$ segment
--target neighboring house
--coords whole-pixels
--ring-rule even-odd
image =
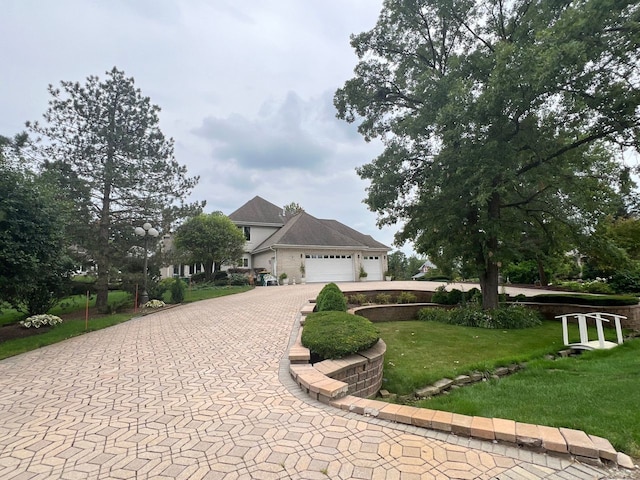
[[[257,196],[228,216],[243,232],[247,241],[242,261],[242,266],[257,272],[263,270],[278,276],[283,273],[287,273],[288,278],[300,283],[303,271],[306,282],[339,282],[365,280],[370,281],[384,279],[383,275],[387,268],[387,256],[389,247],[335,220],[318,219],[303,211],[287,217],[283,209]],[[366,272],[366,277],[360,278],[360,271]]]
[[[420,268],[418,273],[412,276],[412,279],[415,280],[423,277],[432,270],[436,269],[436,266],[432,262],[427,259],[422,265]]]
[[[276,276],[286,273],[290,282],[301,283],[303,276],[306,282],[335,282],[383,280],[387,265],[389,247],[335,220],[318,219],[303,211],[286,217],[285,210],[257,196],[228,216],[243,231],[246,241],[243,255],[237,267],[253,273],[268,272]],[[188,277],[201,271],[202,265],[189,265],[176,266],[170,265],[162,269],[162,277],[180,276]],[[171,238],[164,237],[164,251],[171,249]],[[361,277],[361,272],[366,272],[366,277]],[[222,266],[227,269],[232,267]]]

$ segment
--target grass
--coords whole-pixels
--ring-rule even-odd
[[[526,369],[515,375],[457,390],[453,393],[418,402],[420,407],[449,411],[469,415],[506,418],[521,422],[576,429],[609,439],[615,448],[623,451],[636,458],[640,458],[640,409],[637,404],[640,397],[640,340],[636,339],[612,350],[587,352],[576,358],[566,358],[555,360],[539,360],[529,363]]]
[[[387,345],[387,351],[385,355],[384,388],[399,395],[406,395],[439,379],[467,373],[474,370],[487,371],[499,366],[530,360],[562,349],[562,329],[558,322],[545,322],[540,326],[527,329],[502,330],[465,327],[425,321],[375,323],[380,331],[380,335]]]
[[[140,313],[127,312],[129,313],[118,313],[94,318],[90,316],[87,330],[83,316],[81,320],[68,320],[45,332],[22,338],[8,340],[0,343],[0,359],[20,354],[79,335],[118,324],[140,315]],[[217,287],[210,286],[205,288],[194,288],[186,291],[185,303],[208,299],[244,292],[252,288],[243,286]],[[86,297],[82,295],[76,295],[65,299],[48,313],[60,316],[74,313],[83,314],[86,307]],[[133,305],[131,294],[121,291],[109,291],[109,304],[114,307],[118,306],[131,309]],[[0,315],[0,326],[15,323],[26,316],[22,313],[10,308],[2,308]],[[95,295],[89,301],[89,308],[95,307]]]
[[[58,325],[47,332],[27,337],[9,340],[5,342],[0,343],[0,359],[20,354],[62,341],[88,332],[98,330],[127,321],[138,314],[115,314],[95,319],[90,319],[88,323],[88,329],[85,330],[85,322],[81,320],[71,320]]]
[[[408,394],[441,378],[454,376],[476,370],[490,370],[498,366],[527,361],[527,368],[519,373],[494,381],[485,382],[453,391],[449,394],[418,402],[417,406],[469,415],[506,418],[522,422],[579,429],[609,439],[616,448],[636,457],[640,457],[640,411],[637,404],[640,397],[640,340],[634,340],[612,350],[586,353],[578,357],[544,361],[543,356],[562,349],[562,328],[558,322],[545,322],[539,327],[517,330],[491,330],[413,321],[376,323],[387,346],[385,358],[384,388],[394,393]],[[571,325],[570,340],[578,338],[577,327]],[[606,330],[607,336],[615,337],[615,331]]]

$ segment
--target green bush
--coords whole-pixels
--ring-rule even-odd
[[[399,304],[403,304],[416,303],[417,301],[417,296],[411,292],[407,292],[403,291],[399,295],[397,299],[397,303]]]
[[[390,304],[392,301],[392,297],[390,294],[380,293],[376,295],[375,299],[375,303],[384,305],[386,304]]]
[[[432,303],[443,304],[448,304],[448,293],[445,286],[440,286],[438,287],[437,287],[432,296],[431,301]]]
[[[332,359],[339,358],[365,350],[376,344],[379,339],[379,331],[370,321],[363,317],[344,312],[327,311],[309,314],[306,319],[301,339],[303,345],[313,353],[318,355],[323,359]]]
[[[334,283],[330,283],[324,286],[318,295],[316,301],[316,311],[320,312],[325,311],[347,311],[347,303],[345,298],[338,286]]]
[[[241,273],[232,273],[229,277],[228,284],[234,286],[238,286],[249,285],[249,277]]]
[[[499,329],[517,329],[533,327],[541,324],[542,320],[540,314],[534,310],[525,307],[520,305],[512,305],[492,310],[483,310],[477,306],[466,305],[449,310],[437,308],[425,308],[420,310],[418,314],[419,320],[426,321],[434,321],[447,324],[472,327]]]
[[[538,303],[559,303],[596,306],[625,306],[638,304],[638,297],[626,295],[599,295],[577,294],[565,293],[567,294],[542,294],[531,297],[530,301]]]
[[[433,294],[430,302],[445,305],[455,305],[463,303],[465,300],[465,293],[458,289],[452,289],[451,291],[447,291],[445,286],[439,286]]]
[[[640,270],[628,270],[617,272],[610,278],[609,283],[610,287],[617,293],[640,293]]]
[[[357,293],[359,294],[355,294],[348,297],[349,301],[350,304],[357,305],[363,305],[367,303],[368,303],[368,299],[366,295],[362,293]]]
[[[418,311],[418,319],[421,321],[433,321],[448,324],[450,315],[448,311],[442,308],[424,308]]]
[[[173,281],[170,287],[171,298],[171,302],[175,304],[181,303],[185,300],[186,287],[185,283],[181,279],[177,278],[172,280]]]

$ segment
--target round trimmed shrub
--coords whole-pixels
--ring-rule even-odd
[[[344,312],[332,311],[311,313],[306,317],[301,339],[303,345],[323,359],[337,359],[370,348],[379,341],[379,332],[375,325],[366,318]]]
[[[329,283],[321,290],[316,299],[316,311],[320,312],[325,311],[339,311],[346,312],[347,308],[347,302],[344,295],[335,283]]]

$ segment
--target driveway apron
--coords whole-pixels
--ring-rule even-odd
[[[287,349],[297,331],[297,318],[301,306],[316,295],[321,285],[294,285],[286,287],[263,287],[241,294],[175,307],[17,356],[0,361],[0,479],[93,479],[97,478],[178,479],[460,479],[605,478],[599,468],[490,442],[484,442],[365,417],[341,411],[315,401],[303,394],[288,375]]]

